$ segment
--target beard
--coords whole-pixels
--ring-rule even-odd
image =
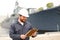
[[[27,21],[25,20],[19,20],[24,23]]]

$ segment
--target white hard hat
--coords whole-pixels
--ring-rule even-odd
[[[29,17],[28,11],[25,9],[21,9],[18,13],[23,16],[28,17]]]

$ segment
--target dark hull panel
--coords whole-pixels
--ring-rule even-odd
[[[40,30],[45,30],[50,31],[54,30],[52,31],[58,31],[59,28],[60,30],[60,6],[52,9],[45,10],[37,13],[31,14],[30,13],[30,18],[29,16],[28,21],[30,21],[32,23],[33,27],[35,27],[39,29]],[[58,29],[57,30],[57,28],[58,28]],[[45,32],[46,31],[44,31],[44,32]]]

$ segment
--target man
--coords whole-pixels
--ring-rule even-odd
[[[22,9],[18,12],[19,14],[18,21],[16,23],[12,24],[10,30],[10,34],[9,34],[12,39],[15,40],[30,40],[28,39],[30,38],[25,35],[29,30],[33,28],[31,24],[25,20],[27,20],[27,17],[29,17],[28,12],[26,9]],[[37,35],[35,34],[38,32],[36,32],[32,34],[33,37]]]

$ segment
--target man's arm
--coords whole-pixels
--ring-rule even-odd
[[[21,34],[16,34],[14,25],[11,25],[10,32],[9,34],[11,38],[14,38],[21,39],[19,38],[24,39],[26,38],[26,35],[23,34],[19,35]]]
[[[11,25],[10,31],[9,34],[11,38],[16,38],[20,39],[20,35],[19,34],[15,34],[15,29],[14,25]]]

